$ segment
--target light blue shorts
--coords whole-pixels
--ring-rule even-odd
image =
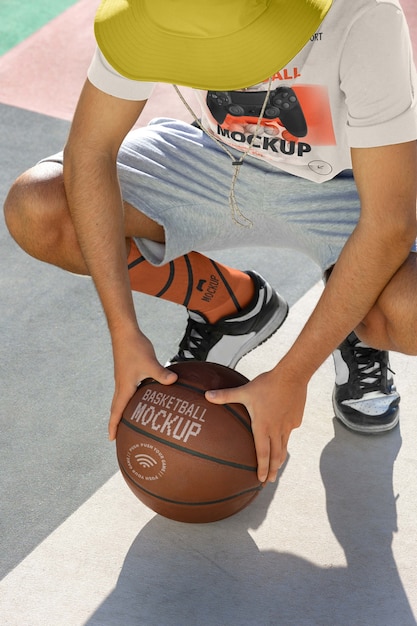
[[[164,264],[193,250],[203,252],[242,247],[286,247],[305,253],[324,270],[334,264],[359,218],[359,199],[351,172],[346,172],[330,181],[319,184],[285,173],[258,159],[248,156],[241,167],[235,189],[239,210],[253,223],[251,228],[242,227],[233,219],[229,201],[229,195],[233,171],[231,159],[216,143],[198,128],[177,120],[155,119],[147,126],[130,132],[121,146],[118,158],[118,170],[123,199],[165,228],[165,247],[138,237],[137,242],[143,255],[154,265]],[[55,155],[46,160],[62,161],[62,155]],[[242,155],[236,151],[237,158]]]
[[[324,270],[334,264],[359,218],[359,199],[351,171],[328,182],[318,184],[283,172],[258,159],[247,156],[240,170],[235,189],[239,210],[253,223],[250,228],[239,225],[233,218],[229,202],[229,195],[233,171],[231,159],[216,143],[198,128],[176,120],[155,119],[146,127],[131,132],[123,143],[118,158],[120,182],[124,199],[164,227],[166,246],[155,246],[142,239],[137,239],[138,246],[145,257],[158,266],[193,250],[203,252],[241,247],[263,246],[292,248],[309,256]],[[237,158],[242,155],[236,151]]]

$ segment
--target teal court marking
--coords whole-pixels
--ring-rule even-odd
[[[8,51],[72,5],[76,4],[76,0],[0,0],[0,56]]]

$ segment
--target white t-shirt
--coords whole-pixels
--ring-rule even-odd
[[[267,161],[285,171],[316,182],[324,182],[351,166],[350,147],[364,148],[401,143],[417,139],[417,80],[408,28],[398,0],[334,0],[333,6],[315,35],[292,61],[272,78],[269,97],[260,128],[249,154]],[[198,113],[205,128],[225,143],[243,151],[252,139],[259,114],[267,94],[269,78],[265,82],[241,91],[225,92],[196,91],[202,110]],[[96,87],[116,97],[144,101],[152,92],[153,84],[130,80],[117,73],[97,50],[88,73],[89,79]]]

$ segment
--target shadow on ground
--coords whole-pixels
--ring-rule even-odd
[[[264,522],[272,498],[279,498],[279,487],[268,486],[253,505],[229,520],[207,525],[188,525],[175,523],[158,516],[152,519],[137,536],[126,556],[116,588],[85,626],[157,626],[237,626],[344,625],[391,626],[395,624],[410,626],[416,624],[403,588],[392,552],[393,534],[396,530],[396,499],[393,492],[392,476],[394,463],[401,445],[400,429],[383,437],[368,438],[351,434],[335,421],[335,436],[324,449],[321,458],[321,473],[326,492],[327,510],[330,525],[346,556],[346,567],[322,567],[290,553],[259,549],[250,534]],[[306,541],[321,542],[315,531],[314,536],[305,537]]]

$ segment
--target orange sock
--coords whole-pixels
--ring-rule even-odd
[[[254,294],[254,286],[251,278],[245,273],[218,263],[199,253],[193,252],[178,258],[163,266],[156,267],[148,262],[141,254],[132,239],[128,260],[128,266],[132,290],[168,300],[183,305],[188,309],[202,313],[210,323],[214,323],[224,316],[231,315],[239,312],[248,305]]]

